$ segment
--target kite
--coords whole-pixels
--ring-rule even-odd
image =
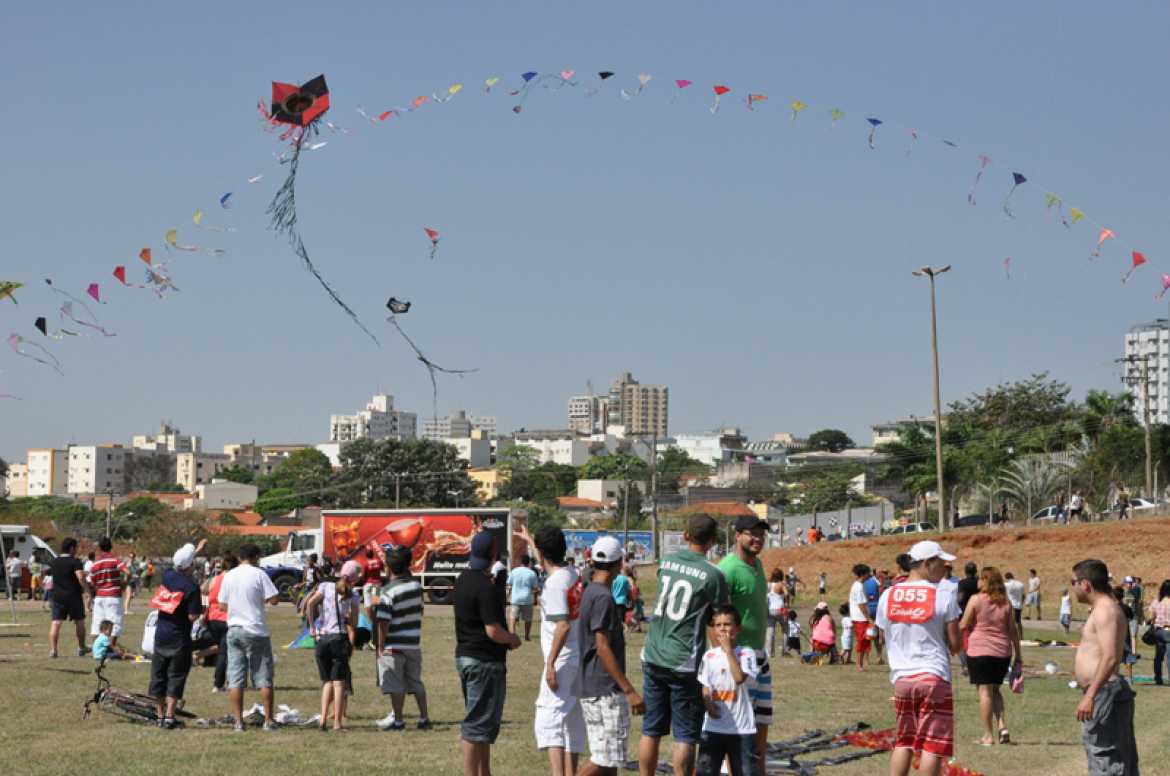
[[[70,309],[72,309],[72,303],[75,303],[85,310],[94,323],[98,323],[98,319],[89,306],[81,299],[61,289],[54,285],[51,279],[46,278],[45,282],[54,292],[66,297],[70,304]],[[87,293],[97,301],[100,302],[100,293],[96,283],[89,286]]]
[[[1168,290],[1170,290],[1170,275],[1166,274],[1162,274],[1162,289],[1160,293],[1155,296],[1155,299],[1160,300],[1162,299]]]
[[[714,85],[713,89],[715,96],[713,104],[710,108],[710,112],[714,114],[718,112],[720,103],[721,96],[729,92],[731,88],[721,85]]]
[[[165,234],[165,241],[169,248],[190,252],[196,252],[212,256],[222,256],[227,253],[222,249],[210,248],[206,248],[196,245],[185,245],[178,242],[178,234],[177,229],[171,228]],[[194,222],[198,227],[202,220],[202,211],[197,210],[193,217]],[[226,230],[222,227],[205,227],[209,229]],[[144,249],[145,252],[149,255],[149,249]],[[149,262],[148,257],[142,260]]]
[[[1100,256],[1101,247],[1105,240],[1116,237],[1114,233],[1111,229],[1103,228],[1100,231],[1096,247],[1090,256],[1090,260],[1091,260]]]
[[[100,296],[100,288],[98,283],[91,283],[87,288],[87,293],[96,303],[102,304]]]
[[[1131,266],[1129,270],[1122,279],[1122,283],[1125,283],[1136,269],[1143,264],[1148,262],[1142,253],[1138,251],[1132,251],[1131,256]]]
[[[10,281],[0,281],[0,300],[7,298],[15,304],[18,304],[13,293],[24,286],[21,283]]]
[[[1007,280],[1011,280],[1011,268],[1012,258],[1008,257],[1004,259],[1003,264]]]
[[[909,131],[911,140],[906,152],[906,156],[910,157],[913,149],[917,143],[918,139],[918,130],[912,127]]]
[[[313,263],[305,247],[297,225],[296,194],[295,186],[301,150],[305,140],[319,132],[318,120],[330,107],[329,92],[323,74],[300,86],[284,83],[272,82],[271,120],[290,126],[281,139],[291,139],[292,149],[288,174],[267,208],[267,214],[271,217],[270,228],[276,235],[286,237],[293,251],[330,297],[375,344],[380,344],[376,336],[364,325],[356,314],[327,282]]]
[[[621,91],[621,95],[624,99],[629,100],[640,95],[653,76],[645,73],[642,73],[637,76],[639,82],[639,86],[632,93],[623,88]]]
[[[424,231],[431,242],[430,259],[432,260],[436,257],[437,249],[440,239],[440,233],[432,228],[424,227]]]
[[[400,302],[392,297],[387,304],[392,313],[386,320],[394,327],[415,353],[417,358],[428,371],[432,385],[433,403],[433,414],[437,418],[437,382],[436,373],[441,372],[447,374],[462,375],[478,371],[478,369],[454,369],[443,367],[430,360],[404,331],[397,321],[397,313],[395,306],[404,313],[409,310],[410,302]]]
[[[754,103],[759,102],[766,101],[768,98],[766,94],[758,93],[749,93],[746,100],[748,109],[750,110],[754,110]]]
[[[1002,208],[1005,214],[1009,218],[1015,218],[1014,214],[1010,208],[1010,200],[1016,189],[1020,185],[1027,182],[1027,178],[1022,174],[1017,172],[1012,172],[1013,181],[1013,185],[1005,197],[1003,203]]]
[[[877,128],[884,122],[877,118],[870,117],[865,120],[870,124],[871,128],[868,135],[868,145],[871,150],[876,148],[875,143],[875,135]]]
[[[154,267],[147,267],[145,273],[147,283],[150,284],[151,290],[161,299],[166,290],[177,292],[181,290],[174,284],[169,275],[165,274],[165,265],[159,265]]]
[[[104,336],[109,337],[117,336],[116,334],[107,330],[97,323],[95,318],[93,322],[87,321],[77,317],[74,313],[73,305],[73,301],[68,300],[62,303],[59,312],[62,318],[66,318],[79,325],[94,329]]]
[[[202,229],[206,231],[229,232],[235,232],[235,227],[206,224],[202,223],[204,214],[201,209],[197,209],[193,215],[192,220],[196,228]]]
[[[790,103],[791,113],[791,120],[795,122],[800,112],[807,108],[807,104],[799,100],[794,100]]]
[[[941,142],[951,148],[958,149],[959,145],[953,141],[946,139],[942,139]]]
[[[836,126],[838,121],[844,117],[844,112],[835,108],[830,111],[831,124],[832,128]]]
[[[431,100],[441,104],[450,101],[463,87],[462,82],[449,86],[444,96],[439,96],[437,93],[432,95]]]
[[[600,83],[596,86],[586,91],[586,96],[592,96],[598,93],[606,80],[610,78],[614,75],[614,71],[600,71],[598,74],[598,78]]]
[[[1067,228],[1071,228],[1071,223],[1065,216],[1063,212],[1063,201],[1059,196],[1049,191],[1045,196],[1046,209],[1056,208],[1057,215],[1063,225]]]
[[[228,201],[233,196],[233,192],[229,191],[222,196],[219,200],[220,206],[224,209],[230,209],[233,204]]]
[[[533,79],[537,77],[538,73],[534,71],[529,71],[520,75],[524,82],[521,87],[508,93],[512,96],[520,95],[520,101],[512,108],[513,112],[519,114],[522,110],[530,91]]]
[[[1070,220],[1072,224],[1076,224],[1085,217],[1084,212],[1080,209],[1072,206],[1069,211]]]
[[[147,287],[137,284],[133,284],[126,281],[126,268],[122,265],[117,265],[112,274],[124,287],[145,288]]]
[[[489,93],[494,86],[500,81],[500,77],[491,77],[484,80],[484,93]]]
[[[676,89],[672,96],[670,102],[672,103],[676,101],[679,93],[691,85],[693,81],[685,79],[675,79]]]
[[[264,177],[263,174],[261,174],[254,176],[247,178],[247,183],[254,184],[260,181]]]
[[[8,342],[13,351],[19,355],[25,357],[52,368],[60,375],[64,375],[59,361],[52,353],[42,346],[36,343],[27,341],[17,333],[11,333],[8,338]],[[26,344],[42,352],[50,360],[46,360],[28,352],[22,346]]]
[[[984,169],[992,162],[991,158],[985,154],[979,154],[978,158],[980,165],[972,185],[969,190],[967,198],[970,205],[976,205],[975,192],[977,187],[982,177]]]
[[[42,316],[35,319],[34,326],[45,336],[57,340],[61,340],[65,336],[78,336],[77,333],[63,328],[53,332],[49,332],[46,318]]]

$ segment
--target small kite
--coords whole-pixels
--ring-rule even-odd
[[[1069,211],[1069,219],[1072,224],[1076,224],[1085,217],[1084,211],[1076,207],[1071,207]]]
[[[766,94],[758,93],[749,93],[746,100],[747,106],[749,110],[754,110],[754,104],[758,102],[766,101],[768,98]]]
[[[1090,256],[1090,260],[1100,257],[1100,251],[1103,243],[1107,240],[1115,237],[1115,233],[1110,229],[1106,228],[1102,228],[1100,231],[1096,246]]]
[[[412,303],[408,301],[400,301],[394,297],[390,297],[386,305],[392,314],[403,314],[409,312]]]
[[[629,100],[640,95],[653,76],[645,73],[640,73],[637,77],[639,85],[632,93],[623,88],[621,91],[621,95],[624,99]]]
[[[1066,228],[1071,228],[1071,224],[1068,218],[1065,217],[1063,210],[1063,201],[1059,196],[1052,192],[1045,193],[1046,210],[1051,210],[1054,206],[1056,209],[1057,217]]]
[[[875,143],[875,136],[877,128],[883,123],[880,119],[872,117],[865,119],[870,124],[871,128],[869,132],[867,140],[868,146],[871,150],[876,148]]]
[[[830,110],[831,126],[835,127],[840,120],[845,116],[844,112],[836,108]]]
[[[440,96],[438,93],[432,94],[431,100],[440,104],[448,102],[458,93],[463,89],[463,83],[457,83],[448,87],[444,95]]]
[[[126,280],[126,269],[124,265],[119,265],[114,268],[113,275],[123,286],[137,288],[146,288],[146,286],[130,283]]]
[[[1002,208],[1006,216],[1014,219],[1015,216],[1010,207],[1010,201],[1017,187],[1027,182],[1027,178],[1023,174],[1016,172],[1012,172],[1013,184],[1011,188],[1005,197],[1002,204]]]
[[[64,375],[59,361],[52,353],[42,346],[34,342],[27,341],[17,333],[11,333],[8,338],[8,342],[13,351],[19,355],[25,357],[52,368],[60,375]],[[36,349],[43,353],[50,360],[46,360],[26,351],[23,346],[26,345]]]
[[[1012,258],[1008,257],[1003,260],[1003,264],[1007,280],[1011,280],[1011,270]]]
[[[254,184],[258,182],[264,178],[263,173],[258,175],[247,178],[247,184]]]
[[[714,96],[715,94],[714,101],[710,108],[710,112],[714,114],[718,112],[720,104],[720,100],[722,96],[730,91],[730,88],[722,85],[715,85],[713,88]]]
[[[59,329],[50,333],[48,328],[47,319],[42,316],[35,319],[34,325],[43,335],[52,339],[59,340],[63,339],[65,335],[72,336],[78,336],[78,334],[67,329]]]
[[[431,247],[429,257],[432,261],[435,257],[440,239],[440,234],[438,231],[428,227],[424,227],[424,231],[431,242]]]
[[[959,145],[955,142],[948,139],[942,139],[941,142],[951,148],[958,149]]]
[[[808,107],[807,104],[800,100],[793,100],[789,106],[791,110],[791,120],[795,121],[800,113],[802,111]]]
[[[599,82],[597,86],[593,87],[586,91],[586,96],[592,96],[598,93],[604,84],[604,82],[614,75],[614,71],[599,71],[598,76]]]
[[[100,297],[100,288],[98,283],[91,283],[87,288],[87,293],[96,303],[103,304]]]
[[[672,103],[676,101],[678,96],[681,92],[692,84],[692,81],[687,79],[675,79],[676,88],[671,98],[670,102]]]
[[[94,321],[87,321],[74,315],[73,301],[67,300],[61,304],[59,311],[61,317],[72,321],[78,325],[93,329],[106,337],[112,337],[117,335],[105,329],[94,318]]]
[[[1161,300],[1170,288],[1170,275],[1166,274],[1162,274],[1162,291],[1156,295],[1154,299]]]
[[[233,196],[233,192],[229,191],[220,197],[219,202],[221,208],[225,209],[229,209],[232,207],[232,203],[228,200]]]
[[[985,168],[992,163],[992,159],[987,154],[978,154],[978,159],[980,166],[977,172],[967,197],[969,204],[974,205],[976,204],[975,192],[981,180]]]
[[[1131,267],[1122,279],[1122,283],[1125,283],[1136,269],[1147,262],[1147,260],[1141,252],[1134,250],[1131,254]]]
[[[394,327],[415,353],[417,358],[428,371],[432,384],[433,406],[433,413],[437,418],[437,382],[436,373],[441,372],[447,374],[462,375],[478,371],[478,369],[453,369],[440,366],[429,359],[406,333],[398,323],[397,318],[396,305],[404,313],[409,310],[410,302],[400,302],[392,297],[387,304],[392,313],[386,320]],[[404,304],[405,309],[401,309]]]
[[[11,281],[0,281],[0,300],[7,298],[15,304],[17,304],[14,294],[17,290],[23,287],[22,283]]]
[[[165,265],[159,265],[151,267],[147,267],[145,271],[145,278],[151,289],[161,300],[165,291],[170,291],[179,292],[180,290],[173,282],[169,275],[165,274]]]
[[[917,143],[919,137],[917,128],[909,128],[910,143],[906,151],[906,157],[910,157],[913,150]]]
[[[64,290],[54,285],[51,279],[46,278],[45,283],[56,293],[66,298],[70,304],[75,303],[85,310],[94,323],[98,323],[97,317],[92,310],[83,300]],[[96,283],[92,283],[87,289],[87,293],[98,302],[100,303],[100,291]]]
[[[485,79],[483,93],[490,93],[491,89],[500,81],[500,77],[492,77]]]
[[[196,245],[179,244],[178,239],[178,230],[173,228],[166,231],[165,236],[165,241],[168,247],[174,249],[189,252],[194,252],[201,253],[212,256],[223,256],[227,252],[222,249],[206,248]],[[202,220],[202,211],[196,211],[193,220],[198,227]]]
[[[522,86],[513,91],[509,92],[510,96],[520,96],[518,103],[512,108],[513,112],[518,114],[521,112],[529,94],[533,79],[539,75],[536,71],[527,71],[520,76],[524,82]]]
[[[226,232],[235,232],[235,227],[208,224],[203,223],[204,212],[198,208],[193,215],[192,220],[195,226],[200,229],[207,231]]]
[[[377,338],[361,321],[357,315],[328,283],[311,260],[299,231],[296,204],[296,181],[301,149],[307,139],[319,133],[319,121],[330,106],[330,96],[324,75],[320,75],[300,86],[276,82],[272,82],[271,121],[289,126],[280,138],[292,140],[292,155],[287,161],[289,168],[288,174],[267,208],[267,214],[271,217],[270,228],[276,235],[286,237],[293,251],[330,297],[375,344],[380,344]]]

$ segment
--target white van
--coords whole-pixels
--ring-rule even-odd
[[[31,589],[31,577],[28,569],[30,561],[34,560],[43,565],[49,565],[57,554],[42,540],[31,532],[28,525],[2,524],[0,528],[0,545],[3,549],[3,557],[6,561],[11,551],[16,551],[18,556],[23,562],[22,578],[19,586],[21,590]],[[0,574],[0,588],[7,592],[7,574]]]

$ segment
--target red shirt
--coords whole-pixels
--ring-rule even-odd
[[[118,558],[111,554],[103,552],[96,557],[90,571],[90,577],[95,588],[97,597],[120,597],[122,593],[122,574],[127,571],[125,564]]]
[[[218,599],[221,586],[226,572],[221,572],[211,582],[208,593],[209,601],[209,605],[207,611],[207,620],[212,621],[228,622],[227,612],[221,608]]]
[[[365,584],[379,584],[381,579],[381,574],[383,567],[382,561],[376,555],[372,558],[365,558],[362,563],[366,571]]]

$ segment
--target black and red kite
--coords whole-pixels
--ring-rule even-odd
[[[277,82],[272,82],[271,117],[273,121],[297,126],[306,127],[326,112],[330,106],[329,93],[323,73],[300,86]]]

